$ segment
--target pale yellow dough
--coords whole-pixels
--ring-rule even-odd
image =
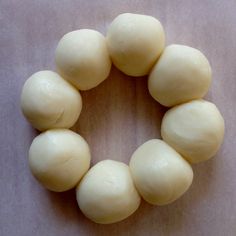
[[[34,139],[31,145],[29,152],[29,165],[32,173],[41,184],[48,189],[53,191],[60,192],[68,190],[76,186],[76,185],[89,168],[90,164],[90,152],[89,147],[87,143],[81,136],[70,130],[64,129],[53,129],[42,133]]]
[[[82,30],[73,31],[68,33],[62,37],[57,46],[55,58],[58,70],[62,76],[76,86],[80,90],[87,90],[95,87],[105,80],[108,76],[110,72],[111,66],[111,60],[109,55],[105,38],[102,34],[97,31],[89,29],[80,29]]]
[[[137,14],[125,13],[116,17],[112,22],[108,30],[107,35],[107,39],[109,51],[111,55],[112,60],[116,67],[124,73],[131,76],[143,76],[148,74],[151,68],[154,64],[160,55],[164,48],[165,44],[165,36],[163,28],[160,22],[155,18],[151,16]]]
[[[202,98],[207,92],[211,83],[212,76],[211,69],[210,65],[206,57],[198,50],[194,48],[182,45],[171,45],[166,47],[163,53],[158,61],[153,68],[149,76],[148,83],[148,87],[149,91],[153,98],[163,105],[169,107],[195,99]]]
[[[22,91],[21,98],[21,105],[22,111],[25,116],[30,123],[37,129],[42,131],[47,129],[56,128],[69,128],[73,126],[76,122],[80,114],[82,107],[82,100],[79,92],[71,85],[57,74],[51,71],[41,71],[32,75],[25,83]]]
[[[161,134],[163,139],[171,146],[190,162],[195,163],[208,160],[215,155],[219,148],[223,140],[224,134],[224,121],[222,116],[216,106],[212,103],[207,101],[201,100],[195,100],[190,102],[174,107],[167,111],[162,121],[161,130]]]
[[[126,218],[136,211],[140,204],[140,197],[135,188],[131,176],[129,167],[123,163],[111,160],[105,160],[98,163],[89,170],[82,180],[77,188],[77,198],[78,204],[81,210],[88,218],[97,223],[105,224],[114,223],[122,220]]]
[[[163,141],[158,139],[154,139],[146,142],[139,147],[134,153],[131,158],[130,163],[130,167],[133,179],[138,190],[141,195],[148,203],[156,205],[165,205],[171,203],[177,199],[185,193],[191,185],[193,177],[193,172],[191,167],[186,160],[179,155],[176,151]]]

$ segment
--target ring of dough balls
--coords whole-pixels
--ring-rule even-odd
[[[89,147],[87,143],[81,136],[74,132],[70,130],[66,129],[53,129],[44,132],[37,136],[33,141],[30,147],[29,152],[29,165],[31,170],[33,174],[39,182],[43,184],[46,188],[53,191],[60,192],[68,190],[76,186],[82,177],[88,170],[90,165],[90,161],[91,157]]]
[[[153,17],[138,14],[124,13],[115,18],[109,27],[106,38],[100,33],[94,30],[82,29],[65,34],[59,42],[56,50],[55,59],[59,74],[51,71],[41,71],[34,74],[26,81],[21,94],[21,107],[24,115],[35,128],[43,132],[34,139],[29,149],[29,163],[31,171],[37,180],[49,190],[60,192],[76,187],[76,198],[81,211],[91,220],[97,223],[106,224],[114,223],[125,219],[138,209],[141,199],[140,194],[149,204],[160,205],[165,205],[173,202],[183,195],[189,188],[193,179],[193,172],[189,163],[195,163],[207,160],[214,156],[222,143],[224,135],[224,121],[219,111],[214,104],[200,99],[207,93],[211,82],[211,68],[207,59],[199,50],[183,45],[171,45],[165,48],[165,34],[161,23]],[[120,71],[131,76],[143,76],[149,73],[148,88],[152,97],[161,104],[168,107],[172,107],[164,116],[161,126],[161,133],[163,140],[156,139],[150,140],[141,145],[132,155],[129,166],[123,163],[111,160],[100,161],[89,170],[91,156],[88,144],[81,136],[67,129],[73,126],[79,117],[82,107],[82,100],[80,94],[76,89],[85,90],[94,88],[108,77],[111,67],[111,60]]]

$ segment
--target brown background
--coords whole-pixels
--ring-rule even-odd
[[[138,235],[217,236],[236,236],[236,159],[235,155],[236,141],[235,135],[236,131],[235,105],[236,89],[236,0],[217,0],[201,1],[197,0],[141,1],[136,0],[124,1],[97,0],[92,1],[44,0],[0,0],[0,120],[1,124],[0,141],[0,236],[14,236],[89,235]],[[224,144],[215,159],[194,166],[195,177],[191,189],[177,202],[165,207],[153,207],[143,202],[139,210],[130,218],[118,224],[105,226],[92,223],[83,216],[77,207],[74,191],[60,194],[51,193],[43,189],[34,179],[28,170],[27,157],[28,148],[36,133],[24,119],[19,109],[19,97],[23,83],[34,72],[45,69],[54,69],[54,51],[58,41],[66,32],[80,28],[93,28],[105,33],[108,25],[115,16],[123,12],[133,12],[153,15],[163,22],[167,37],[167,44],[174,43],[186,44],[201,49],[207,56],[212,65],[214,81],[206,98],[217,104],[226,121],[226,132]],[[93,163],[105,159],[119,160],[128,163],[132,152],[147,139],[159,137],[160,122],[165,110],[149,96],[146,86],[146,78],[129,78],[113,68],[109,79],[93,90],[82,93],[84,105],[82,114],[75,129],[86,138],[92,149]]]

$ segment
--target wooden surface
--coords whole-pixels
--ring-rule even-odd
[[[0,120],[1,124],[0,143],[0,236],[9,236],[94,235],[134,235],[221,236],[232,236],[236,235],[236,109],[236,0],[210,0],[202,1],[196,0],[140,1],[136,0],[124,1],[97,0],[92,1],[46,0],[0,0]],[[106,226],[92,223],[83,216],[77,207],[74,191],[60,194],[51,193],[43,189],[30,174],[27,162],[27,153],[31,142],[36,133],[24,119],[19,108],[19,99],[22,86],[25,80],[34,72],[45,69],[54,69],[54,51],[58,41],[66,32],[80,28],[93,28],[105,33],[108,25],[115,16],[123,12],[133,12],[153,15],[161,20],[166,31],[167,43],[180,43],[198,48],[205,53],[212,65],[214,81],[206,98],[217,104],[226,121],[225,142],[214,160],[194,166],[195,177],[191,189],[179,200],[169,206],[161,207],[153,207],[143,202],[137,212],[130,218],[120,223]],[[105,159],[119,160],[128,163],[132,153],[140,144],[149,139],[159,137],[160,122],[165,110],[149,96],[146,86],[146,78],[129,78],[113,68],[109,79],[95,89],[82,93],[84,105],[81,117],[74,129],[84,136],[91,146],[93,163]]]

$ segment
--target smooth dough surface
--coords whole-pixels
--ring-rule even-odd
[[[34,139],[31,145],[29,152],[29,163],[32,173],[41,184],[48,189],[53,191],[60,192],[68,190],[76,186],[76,185],[89,168],[90,164],[90,152],[89,147],[86,141],[78,134],[70,130],[64,129],[53,129],[40,134]]]
[[[71,85],[56,73],[51,71],[41,71],[32,75],[24,84],[21,96],[21,105],[22,111],[25,116],[30,123],[37,129],[42,131],[47,129],[56,128],[69,128],[73,126],[76,122],[80,114],[82,107],[82,100],[79,92]]]
[[[131,172],[136,186],[139,192],[144,199],[151,204],[158,205],[165,205],[171,203],[177,199],[185,193],[191,185],[193,177],[193,172],[191,167],[188,162],[179,155],[176,151],[163,141],[158,139],[154,139],[146,142],[139,147],[133,154],[131,158],[130,165]]]
[[[110,72],[111,66],[111,60],[109,55],[105,38],[102,34],[94,30],[86,29],[80,29],[82,30],[73,31],[68,33],[62,37],[58,44],[55,57],[56,63],[58,69],[60,74],[66,79],[76,86],[80,90],[87,90],[95,87],[105,80],[108,76]]]
[[[202,98],[208,91],[209,87],[211,83],[212,76],[211,69],[210,65],[206,57],[198,50],[194,48],[182,45],[171,45],[166,47],[160,58],[153,68],[149,76],[148,83],[148,87],[149,91],[153,98],[163,105],[169,107],[195,99]]]
[[[107,37],[108,47],[112,60],[116,67],[124,73],[131,76],[143,76],[148,74],[151,68],[154,64],[160,55],[164,48],[165,44],[165,36],[163,28],[160,22],[155,18],[151,16],[137,14],[125,13],[121,14],[114,19],[109,28],[107,33]]]
[[[174,107],[167,111],[163,118],[161,128],[161,132],[162,138],[185,158],[191,163],[195,163],[208,160],[215,155],[219,148],[223,140],[224,136],[224,121],[222,116],[216,106],[212,103],[207,101],[201,100],[195,100],[190,102]]]
[[[97,223],[105,224],[114,223],[122,220],[126,218],[136,211],[140,204],[140,197],[137,191],[134,186],[131,176],[129,167],[123,163],[111,160],[105,160],[98,163],[89,170],[82,180],[77,188],[77,198],[78,204],[81,210],[88,218]]]

